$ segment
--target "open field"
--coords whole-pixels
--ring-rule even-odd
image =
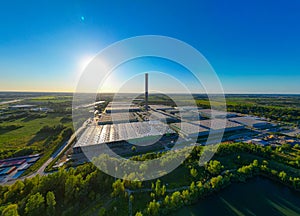
[[[0,157],[1,159],[38,153],[42,155],[40,159],[23,174],[27,174],[36,170],[65,142],[72,133],[73,129],[71,113],[71,104],[72,98],[71,94],[51,93],[1,93],[0,98],[4,101],[12,100],[12,102],[3,104],[0,107]],[[28,108],[20,108],[17,106],[22,106],[23,104],[33,106]]]
[[[32,146],[39,147],[43,148],[47,143],[47,139],[49,135],[45,132],[38,132],[45,126],[51,127],[59,124],[63,124],[65,128],[66,127],[71,127],[71,121],[66,123],[62,123],[63,116],[58,114],[49,113],[44,116],[40,118],[36,118],[26,117],[12,121],[8,122],[4,122],[0,123],[0,128],[3,128],[15,125],[19,126],[19,128],[12,130],[8,131],[6,130],[0,129],[0,149],[12,149]]]

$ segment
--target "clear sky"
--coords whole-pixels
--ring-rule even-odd
[[[134,36],[147,34],[169,36],[185,41],[197,49],[206,57],[217,73],[226,93],[300,93],[300,0],[279,0],[275,1],[259,0],[243,1],[239,0],[179,1],[172,0],[150,1],[144,0],[120,1],[54,1],[13,1],[1,2],[0,11],[0,91],[73,91],[82,69],[91,57],[110,44],[119,40]]]

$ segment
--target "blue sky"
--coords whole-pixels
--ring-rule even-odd
[[[163,35],[173,37],[188,43],[197,49],[206,57],[217,73],[225,91],[229,93],[300,93],[300,30],[299,26],[300,16],[300,2],[296,0],[260,1],[256,0],[248,1],[233,0],[223,1],[212,0],[208,1],[146,1],[74,1],[8,1],[0,5],[0,90],[31,91],[73,91],[82,69],[89,59],[102,49],[114,42],[130,37],[141,35]]]

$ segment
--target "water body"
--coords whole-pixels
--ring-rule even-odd
[[[191,206],[180,208],[182,209],[171,215],[176,216],[182,215],[189,216],[215,216],[223,215],[230,216],[243,216],[254,215],[263,216],[268,215],[277,216],[281,215],[293,216],[300,215],[300,192],[297,192],[281,184],[264,178],[260,177],[250,180],[246,183],[233,184],[217,194],[212,195]]]

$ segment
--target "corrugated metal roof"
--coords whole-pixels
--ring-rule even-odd
[[[230,118],[230,121],[233,121],[244,125],[251,126],[255,125],[256,124],[267,124],[267,122],[265,121],[259,120],[253,117],[248,117],[248,116],[246,117],[242,117]]]
[[[169,128],[167,124],[164,124],[158,121],[149,121],[147,122],[142,122],[124,123],[108,125],[102,125],[92,126],[88,127],[82,135],[77,142],[74,147],[86,146],[91,145],[105,143],[109,143],[118,141],[135,139],[152,136],[160,136],[169,133],[174,133],[176,132]]]

